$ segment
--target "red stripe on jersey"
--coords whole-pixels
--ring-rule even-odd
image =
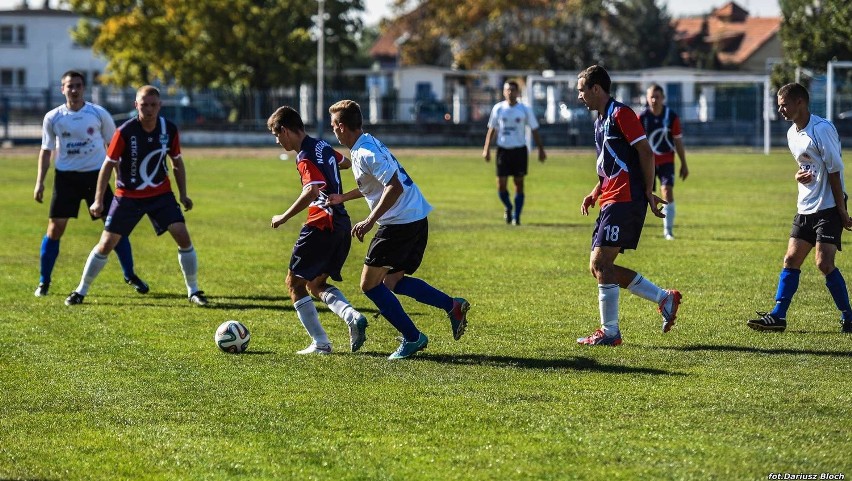
[[[603,177],[601,193],[599,200],[599,204],[601,208],[609,204],[616,202],[629,202],[633,200],[631,194],[630,175],[627,171],[621,170],[618,174],[612,177]]]
[[[308,217],[305,224],[326,230],[333,230],[333,218],[331,214],[331,209],[320,207],[319,202],[323,202],[324,199],[319,198],[308,206]],[[326,179],[322,172],[318,169],[316,165],[306,159],[300,159],[297,164],[297,168],[300,174],[303,187],[314,184],[318,185],[321,190],[326,184]]]

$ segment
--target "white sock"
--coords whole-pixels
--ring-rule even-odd
[[[193,246],[190,246],[187,250],[178,248],[178,258],[185,280],[185,282],[189,296],[199,291],[197,278],[198,276],[198,264],[196,252]]]
[[[313,341],[318,345],[326,345],[330,344],[327,334],[320,323],[318,312],[312,298],[309,295],[296,301],[294,305],[298,317],[300,321]]]
[[[663,213],[665,214],[665,218],[663,220],[664,232],[671,234],[673,230],[675,215],[675,202],[673,201],[663,206]]]
[[[102,271],[108,260],[108,256],[97,253],[97,246],[90,253],[84,268],[80,283],[74,291],[84,296],[87,295],[90,286],[97,276]]]
[[[658,287],[641,275],[637,273],[636,277],[632,280],[627,289],[632,293],[642,298],[659,304],[665,297],[667,295],[666,291]]]
[[[619,299],[619,288],[618,284],[599,284],[599,305],[602,329],[606,335],[613,335],[619,331],[618,319]]]
[[[339,289],[335,287],[331,287],[322,292],[320,296],[322,301],[327,304],[330,310],[336,314],[345,321],[347,325],[351,324],[361,316],[360,312],[355,309],[348,301]]]

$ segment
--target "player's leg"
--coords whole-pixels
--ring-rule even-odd
[[[769,313],[758,312],[758,319],[749,320],[747,325],[755,330],[776,331],[784,331],[786,327],[786,318],[792,299],[798,288],[800,276],[800,268],[807,256],[813,248],[815,243],[803,238],[791,237],[788,242],[788,248],[784,256],[783,267],[779,275],[775,298],[775,305]],[[815,240],[815,233],[810,229],[798,229],[794,221],[793,232],[809,238],[808,232],[812,232]],[[797,219],[805,217],[797,215]]]
[[[109,254],[120,240],[123,235],[105,230],[104,229],[99,242],[90,253],[84,267],[80,282],[78,285],[65,300],[65,304],[69,306],[82,303],[85,296],[87,295],[91,285],[107,263]]]
[[[184,278],[189,302],[201,306],[207,305],[208,301],[203,291],[199,289],[198,278],[198,260],[196,251],[192,242],[187,228],[185,222],[174,222],[168,225],[167,230],[173,238],[178,246],[178,259]]]
[[[515,188],[514,208],[513,225],[521,225],[521,215],[525,201],[524,184],[524,175],[516,175],[513,177]]]
[[[327,283],[328,274],[324,274],[311,281],[308,284],[308,290],[313,296],[322,300],[328,307],[333,312],[341,318],[347,325],[350,337],[350,347],[352,352],[357,352],[366,340],[366,329],[368,326],[368,321],[366,317],[351,304],[340,290],[335,286]]]
[[[620,247],[614,246],[598,246],[593,247],[590,255],[589,268],[591,273],[596,279],[598,283],[598,291],[600,326],[592,335],[582,338],[578,338],[577,342],[586,345],[605,345],[616,346],[621,344],[621,336],[618,323],[619,297],[618,271],[615,267],[614,262],[620,251]]]
[[[49,290],[52,279],[52,272],[59,254],[60,240],[66,228],[68,220],[67,218],[49,218],[47,230],[40,247],[40,273],[39,284],[34,293],[35,296],[40,297],[48,295]]]
[[[297,276],[293,271],[288,269],[288,272],[286,280],[290,297],[297,314],[298,318],[312,340],[311,344],[307,348],[297,352],[299,354],[327,354],[331,353],[331,343],[326,332],[322,326],[319,319],[319,315],[313,300],[308,292],[307,286],[308,282],[304,279]],[[291,265],[299,262],[295,255],[291,260]]]
[[[515,188],[515,201],[513,223],[515,225],[521,225],[521,215],[523,208],[525,199],[524,184],[524,178],[527,174],[528,170],[528,151],[525,146],[520,148],[511,150],[511,159],[510,157],[512,175],[514,180]]]
[[[816,265],[825,277],[825,282],[835,304],[841,314],[841,331],[847,333],[852,333],[852,310],[850,304],[848,292],[845,280],[835,264],[836,252],[841,249],[841,241],[843,229],[837,210],[833,208],[816,213],[819,218],[816,229],[817,237],[815,256]]]
[[[38,297],[47,295],[52,281],[52,274],[60,249],[60,241],[65,231],[69,218],[77,218],[81,199],[85,198],[85,185],[81,185],[80,173],[72,172],[55,171],[55,177],[49,210],[49,218],[47,231],[42,240],[40,251],[40,275],[39,284],[34,293]]]
[[[495,158],[495,164],[497,180],[497,186],[498,196],[504,206],[504,219],[507,224],[511,223],[513,219],[513,208],[507,186],[508,178],[511,174],[510,158],[507,154],[508,150],[498,147]]]
[[[129,236],[123,236],[114,249],[117,256],[123,272],[125,282],[133,287],[138,293],[143,294],[149,292],[149,286],[140,278],[135,273],[132,249]],[[94,177],[86,198],[87,206],[91,206],[94,201],[94,197],[97,183],[97,177]],[[112,205],[113,194],[111,189],[107,187],[102,204],[107,207]],[[106,220],[106,212],[100,218],[105,222]]]
[[[676,213],[673,193],[675,178],[675,174],[674,163],[668,163],[657,166],[657,175],[659,179],[661,196],[668,203],[663,206],[662,211],[665,216],[663,220],[663,233],[666,240],[674,240],[673,231]]]

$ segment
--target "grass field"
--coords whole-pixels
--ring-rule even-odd
[[[622,347],[589,349],[574,342],[598,325],[597,287],[586,266],[594,218],[579,215],[579,204],[596,181],[591,152],[551,151],[546,165],[531,165],[523,227],[505,226],[494,187],[493,166],[484,164],[477,150],[398,150],[397,155],[436,209],[430,217],[430,244],[419,277],[472,303],[466,336],[455,342],[443,311],[401,299],[418,326],[431,337],[428,349],[411,360],[389,363],[385,357],[397,347],[396,333],[383,318],[371,322],[363,352],[349,354],[345,325],[326,308],[319,312],[337,350],[331,357],[303,357],[293,354],[310,342],[292,308],[283,282],[286,262],[300,226],[297,221],[272,231],[268,219],[287,208],[300,188],[292,161],[280,161],[276,149],[218,151],[186,148],[190,195],[197,206],[186,217],[199,256],[201,285],[213,303],[207,310],[188,305],[173,241],[156,237],[146,220],[132,234],[137,272],[153,286],[145,297],[124,284],[114,255],[81,306],[67,308],[62,301],[77,284],[86,257],[99,236],[100,225],[83,218],[71,222],[64,238],[49,298],[35,298],[39,248],[48,208],[31,200],[36,168],[36,150],[2,152],[0,284],[0,480],[179,479],[374,480],[765,479],[772,473],[841,473],[852,477],[852,336],[840,335],[837,312],[812,259],[807,262],[783,335],[752,332],[744,323],[757,310],[770,309],[795,205],[794,164],[785,150],[768,156],[734,151],[690,151],[691,178],[677,184],[677,241],[662,240],[660,221],[649,215],[640,247],[619,259],[662,287],[681,289],[685,298],[675,330],[661,335],[655,305],[621,291]],[[249,353],[226,356],[212,341],[215,326],[227,319],[239,319],[252,330]],[[359,309],[372,315],[376,309],[356,287],[366,246],[355,241],[340,288]],[[366,216],[364,201],[347,205],[355,221]],[[844,252],[837,262],[852,280],[852,263]],[[344,187],[354,186],[350,172],[344,172]]]

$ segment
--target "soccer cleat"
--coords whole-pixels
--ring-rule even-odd
[[[620,345],[622,342],[620,331],[617,331],[615,335],[611,336],[607,336],[603,330],[604,329],[597,329],[594,333],[587,337],[577,339],[577,343],[581,345],[595,345],[612,346],[614,347]]]
[[[366,340],[366,329],[368,326],[368,322],[365,316],[361,315],[360,317],[348,325],[350,338],[351,352],[357,352],[362,346]]]
[[[196,305],[204,307],[208,305],[208,301],[205,296],[203,291],[198,291],[189,296],[189,302]]]
[[[332,350],[331,344],[317,344],[316,342],[312,342],[308,347],[304,349],[296,352],[297,354],[304,355],[309,355],[313,354],[320,355],[326,355],[331,354]]]
[[[453,337],[455,340],[459,340],[465,332],[467,321],[466,316],[467,312],[470,308],[469,302],[462,298],[453,298],[453,308],[448,314],[449,320],[450,320],[453,333]]]
[[[749,320],[747,324],[750,328],[760,331],[768,331],[783,332],[786,328],[786,319],[784,318],[777,317],[770,313],[762,312],[758,311],[757,314],[760,317],[757,319]]]
[[[680,303],[681,305],[682,296],[680,292],[676,290],[667,290],[667,295],[660,303],[658,309],[662,317],[662,333],[668,333],[675,324],[675,322]]]
[[[43,297],[48,295],[49,290],[50,286],[50,282],[43,282],[38,285],[38,286],[34,292],[35,297]]]
[[[82,304],[85,296],[80,294],[73,290],[66,299],[64,304],[67,306],[77,305]]]
[[[513,217],[511,208],[504,211],[504,219],[506,223],[507,224],[511,224],[513,221]]]
[[[848,334],[852,334],[852,320],[841,320],[841,332],[844,333]]]
[[[669,240],[670,241],[675,239],[675,238],[671,232],[665,232],[664,235],[665,240]]]
[[[426,348],[428,344],[428,338],[425,334],[421,332],[417,340],[412,342],[408,341],[401,337],[401,343],[395,352],[388,357],[389,360],[395,360],[407,358],[411,356],[417,352]]]
[[[512,220],[512,225],[519,226],[521,225],[521,222],[519,218],[517,217]]]
[[[145,294],[149,292],[149,285],[142,280],[135,274],[130,277],[125,277],[125,282],[130,285],[134,287],[137,293],[141,294]]]

